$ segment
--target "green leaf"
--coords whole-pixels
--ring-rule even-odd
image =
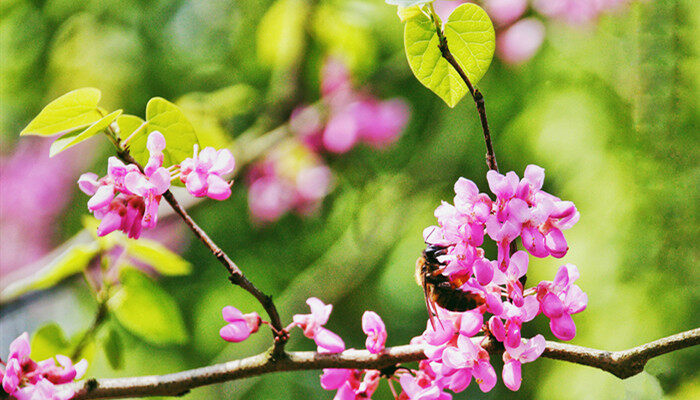
[[[13,282],[4,289],[0,297],[5,298],[12,298],[34,290],[39,290],[48,288],[57,284],[66,278],[82,271],[98,253],[99,247],[95,242],[84,244],[78,244],[69,248],[50,263],[25,279]]]
[[[493,24],[485,11],[475,4],[467,3],[456,8],[450,15],[444,29],[450,51],[467,75],[472,84],[476,85],[486,72],[493,58],[495,47],[495,34]]]
[[[57,354],[70,355],[71,346],[70,342],[66,339],[65,335],[61,327],[55,323],[49,323],[36,330],[32,336],[30,344],[31,348],[31,358],[38,361],[44,360],[53,357]]]
[[[191,264],[175,253],[171,251],[166,247],[155,241],[142,238],[138,240],[128,240],[126,244],[126,251],[129,256],[149,265],[163,275],[185,275],[191,272]]]
[[[49,103],[29,124],[19,135],[39,135],[46,136],[74,131],[87,126],[101,119],[102,117],[98,110],[98,103],[101,97],[101,93],[98,89],[92,88],[82,88],[70,92]]]
[[[404,31],[404,43],[409,64],[414,74],[420,82],[441,97],[449,107],[454,107],[467,92],[467,88],[457,72],[442,56],[438,47],[439,41],[434,22],[427,16],[421,13],[407,20]],[[469,2],[458,7],[453,11],[445,25],[445,34],[450,51],[474,85],[483,77],[492,59],[495,47],[495,38],[493,26],[484,10]]]
[[[307,19],[309,7],[306,1],[300,0],[277,0],[267,11],[261,20],[257,30],[257,55],[260,62],[268,66],[280,69],[287,69],[296,62],[302,54],[304,45],[304,26]]]
[[[107,115],[91,125],[86,129],[81,131],[77,130],[68,133],[55,140],[50,147],[50,152],[49,156],[52,157],[61,152],[95,135],[107,128],[111,123],[121,115],[122,110],[118,110]]]
[[[435,0],[385,0],[386,4],[394,5],[402,7],[409,7],[422,4],[430,3],[434,1]]]
[[[132,333],[151,343],[158,345],[179,344],[186,342],[187,335],[180,311],[174,299],[164,290],[144,274],[134,269],[127,268],[122,270],[120,277],[122,286],[108,302],[108,306],[120,324]]]
[[[179,163],[186,158],[192,156],[194,146],[198,141],[194,128],[190,122],[176,105],[160,97],[154,97],[148,103],[146,109],[146,119],[148,123],[146,129],[142,134],[138,134],[129,142],[131,155],[143,166],[148,162],[149,154],[146,145],[148,135],[155,130],[162,133],[166,141],[166,147],[164,151],[164,167]]]
[[[113,369],[116,370],[123,368],[124,362],[124,350],[122,342],[118,332],[113,328],[109,329],[107,334],[102,341],[102,346],[108,362]]]
[[[117,125],[119,129],[118,136],[121,140],[125,140],[133,133],[138,129],[141,128],[145,121],[139,117],[132,115],[125,114],[118,117],[117,120]]]
[[[416,78],[425,86],[442,98],[449,107],[454,107],[467,92],[467,87],[458,74],[441,55],[438,45],[439,40],[434,23],[425,15],[421,14],[409,19],[406,23],[404,30],[404,44],[409,65]]]

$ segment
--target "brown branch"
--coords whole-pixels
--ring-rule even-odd
[[[498,172],[498,166],[495,153],[493,147],[485,107],[485,101],[479,89],[474,87],[465,72],[456,60],[450,51],[448,46],[447,39],[442,31],[439,20],[433,10],[432,17],[435,24],[437,33],[439,40],[438,47],[441,52],[442,57],[454,68],[466,85],[475,103],[479,115],[486,147],[486,162],[489,169]]]
[[[269,353],[264,353],[243,359],[165,375],[107,379],[92,379],[74,384],[76,392],[74,399],[93,399],[181,395],[197,387],[275,372],[324,369],[330,368],[382,369],[402,363],[413,362],[425,359],[423,345],[404,345],[386,349],[382,354],[372,354],[365,350],[348,350],[339,354],[321,354],[313,352],[290,352],[286,358],[276,359],[269,357]],[[623,379],[640,373],[648,360],[660,355],[684,348],[700,344],[700,328],[691,330],[651,342],[628,350],[612,352],[599,350],[568,344],[548,341],[542,357],[566,361],[601,369]],[[484,338],[483,347],[493,354],[498,354],[502,351],[496,343]]]
[[[227,270],[230,274],[229,279],[232,283],[244,289],[256,298],[258,302],[262,305],[270,319],[270,323],[274,329],[273,331],[274,343],[273,351],[270,355],[273,359],[284,358],[284,346],[288,338],[284,333],[280,317],[272,298],[261,291],[254,284],[248,280],[240,269],[230,258],[206,233],[189,215],[185,209],[180,205],[172,193],[168,190],[162,196],[175,212],[183,219],[185,223],[195,235],[211,252]],[[133,158],[127,150],[118,150],[117,154],[123,161],[137,165],[142,171],[142,166]]]

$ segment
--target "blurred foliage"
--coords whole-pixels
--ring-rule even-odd
[[[260,288],[275,297],[284,321],[305,310],[304,300],[311,295],[336,304],[328,326],[344,338],[349,347],[363,347],[360,318],[365,308],[378,312],[387,324],[390,345],[405,343],[424,329],[426,317],[421,290],[414,284],[413,265],[423,246],[421,230],[434,221],[432,212],[441,199],[451,200],[454,180],[464,175],[486,189],[483,141],[472,102],[464,101],[451,110],[413,78],[402,47],[402,27],[393,8],[378,0],[326,1],[181,0],[137,1],[6,0],[0,6],[0,143],[5,154],[11,150],[21,128],[52,98],[79,87],[92,86],[102,90],[104,107],[142,116],[148,99],[158,95],[176,102],[194,125],[203,144],[228,143],[246,131],[272,128],[285,122],[294,105],[318,99],[318,69],[325,54],[337,54],[350,64],[357,81],[383,97],[405,96],[414,112],[408,130],[396,145],[380,152],[364,148],[328,160],[337,175],[336,188],[318,215],[304,219],[290,214],[274,225],[259,226],[249,222],[244,185],[237,183],[231,200],[206,203],[192,210],[194,217]],[[699,171],[698,166],[699,8],[695,0],[636,2],[631,9],[603,17],[596,26],[574,28],[550,22],[545,47],[532,61],[515,68],[495,61],[481,82],[501,170],[521,172],[531,162],[547,168],[546,190],[576,203],[583,217],[567,235],[571,250],[565,260],[579,265],[581,286],[589,295],[589,308],[575,318],[580,331],[573,343],[615,351],[700,325],[697,258]],[[242,344],[227,344],[219,338],[222,306],[231,304],[246,312],[263,310],[245,292],[231,287],[219,263],[199,243],[193,242],[183,255],[194,266],[192,275],[162,278],[163,290],[132,269],[129,284],[153,287],[150,306],[162,309],[160,318],[127,310],[116,318],[133,333],[110,321],[106,352],[95,352],[90,374],[103,377],[166,373],[256,353],[269,347],[269,335],[264,331]],[[501,383],[485,396],[474,388],[454,397],[568,399],[698,398],[700,354],[696,347],[651,360],[644,374],[624,382],[594,369],[544,359],[525,366],[522,391],[512,394]],[[183,398],[333,398],[318,385],[319,371],[264,376],[195,390]],[[167,346],[154,346],[136,335],[148,336],[147,326],[164,333],[165,315],[181,307],[182,322],[173,322]],[[529,280],[551,279],[559,263],[537,260]],[[258,27],[261,23],[274,25],[289,40],[275,49]],[[75,234],[81,212],[69,212],[61,240]],[[312,349],[314,344],[295,333],[290,349]],[[525,335],[548,332],[546,321],[538,319]],[[276,13],[300,13],[281,27]],[[375,398],[391,399],[384,382]],[[86,197],[76,196],[74,207],[82,211]],[[128,307],[128,287],[121,306]],[[86,312],[84,328],[94,317]],[[76,297],[88,301],[81,288]],[[118,347],[127,349],[120,360]]]

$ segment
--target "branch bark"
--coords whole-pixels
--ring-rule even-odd
[[[227,270],[230,274],[229,279],[232,283],[242,288],[255,297],[258,302],[262,305],[270,319],[270,323],[274,329],[273,331],[274,345],[271,356],[275,359],[285,358],[284,349],[288,336],[283,334],[283,327],[279,314],[271,296],[267,295],[257,288],[253,283],[248,280],[240,269],[230,258],[206,233],[190,216],[187,212],[178,202],[172,193],[168,190],[162,196],[175,212],[178,215],[183,219],[185,223],[195,235],[211,252]],[[137,165],[141,170],[142,168],[130,154],[127,150],[123,150],[118,146],[117,154],[123,161]]]
[[[494,149],[493,148],[485,107],[485,102],[483,96],[479,90],[473,86],[465,72],[456,60],[450,51],[448,46],[447,39],[442,31],[439,20],[432,9],[432,18],[435,24],[437,33],[439,40],[438,47],[441,52],[442,57],[454,68],[466,85],[475,103],[479,115],[486,147],[486,162],[489,169],[498,172],[498,166]]]
[[[275,372],[309,370],[331,368],[382,369],[402,363],[413,362],[425,359],[423,345],[404,345],[386,349],[382,354],[372,354],[365,350],[348,350],[338,354],[321,354],[313,352],[290,352],[286,358],[278,359],[271,358],[269,352],[238,360],[166,375],[108,379],[92,379],[74,384],[76,392],[74,399],[96,399],[159,396],[173,396],[182,395],[197,387]],[[641,372],[649,359],[677,350],[700,344],[700,327],[626,350],[611,352],[562,343],[548,341],[542,357],[565,361],[588,366],[609,372],[622,379],[628,378]],[[503,350],[485,337],[482,346],[493,354],[498,354]]]

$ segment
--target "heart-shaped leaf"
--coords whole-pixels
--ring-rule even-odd
[[[404,44],[409,65],[416,78],[425,86],[442,98],[449,107],[454,107],[467,91],[467,87],[456,72],[442,56],[438,47],[439,41],[435,25],[428,16],[421,13],[407,20],[404,30]]]
[[[493,24],[484,10],[475,4],[467,3],[459,6],[451,13],[444,28],[444,33],[447,39],[449,49],[468,77],[472,84],[476,85],[486,72],[492,60],[495,49],[495,34]]]
[[[118,110],[107,115],[94,123],[84,130],[77,130],[68,133],[55,140],[50,147],[50,152],[49,156],[52,157],[69,148],[99,133],[105,129],[116,119],[121,115],[122,110]]]
[[[110,310],[119,322],[123,326],[132,333],[151,343],[158,345],[181,344],[187,341],[187,334],[180,310],[174,299],[163,289],[143,273],[131,268],[126,268],[121,271],[120,280],[123,286],[109,299],[108,304]]]
[[[420,82],[441,97],[449,107],[454,107],[467,92],[467,87],[455,69],[443,58],[439,48],[439,39],[434,22],[426,14],[420,13],[407,19],[404,31],[404,41],[407,58],[413,73]],[[469,3],[458,7],[453,11],[444,27],[445,35],[451,53],[467,75],[472,84],[476,84],[488,69],[495,49],[495,36],[493,26],[485,11],[476,5]]]
[[[167,167],[179,163],[186,158],[192,156],[194,146],[198,141],[194,128],[190,122],[176,105],[160,97],[154,97],[148,103],[146,109],[146,118],[147,124],[146,128],[142,133],[138,133],[129,143],[131,154],[138,163],[145,166],[149,157],[149,153],[146,147],[148,135],[154,131],[159,131],[165,137],[166,143],[163,166]]]
[[[101,114],[98,110],[98,103],[101,97],[101,93],[98,89],[92,88],[82,88],[70,92],[49,103],[29,124],[19,135],[35,135],[48,136],[60,133],[64,134],[81,128],[86,127],[102,118]]]

